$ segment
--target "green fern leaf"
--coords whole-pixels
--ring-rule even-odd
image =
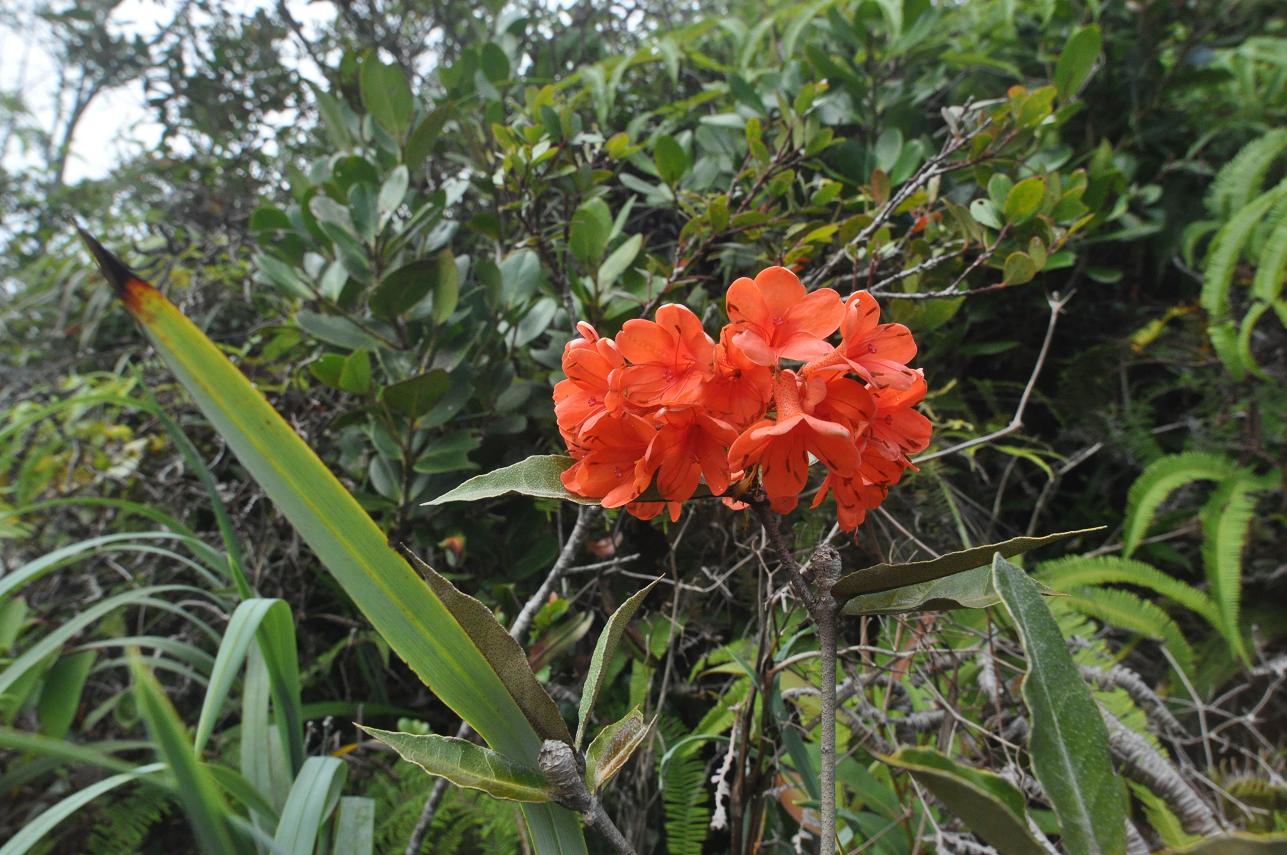
[[[1157,508],[1170,493],[1182,486],[1196,480],[1220,481],[1245,474],[1234,462],[1223,456],[1197,452],[1187,452],[1160,458],[1149,465],[1129,490],[1124,536],[1123,555],[1128,558],[1136,549],[1150,525]]]
[[[1144,562],[1113,556],[1073,556],[1040,564],[1036,576],[1038,580],[1058,591],[1069,591],[1080,588],[1113,584],[1126,584],[1146,588],[1201,616],[1219,631],[1221,627],[1219,614],[1212,599],[1192,586],[1171,576]]]
[[[1191,675],[1193,666],[1193,650],[1173,619],[1155,604],[1131,592],[1120,589],[1091,587],[1072,590],[1064,601],[1072,608],[1097,619],[1104,623],[1148,637],[1161,643],[1171,652],[1182,671]]]
[[[1245,145],[1238,153],[1221,168],[1212,184],[1205,201],[1209,210],[1219,218],[1226,219],[1245,206],[1252,197],[1259,191],[1272,164],[1287,148],[1287,130],[1279,129],[1269,132]]]
[[[706,766],[699,752],[702,743],[693,742],[680,747],[663,763],[664,752],[659,752],[657,756],[658,771],[662,790],[666,837],[666,851],[672,855],[702,855],[712,810],[707,803],[708,786],[705,777]],[[659,728],[664,744],[672,744],[689,734],[680,721],[672,717],[665,717],[661,721]]]
[[[1287,270],[1287,206],[1280,205],[1277,212],[1279,215],[1269,231],[1259,256],[1259,263],[1255,272],[1251,291],[1254,298],[1265,303],[1271,303],[1278,298],[1282,291],[1284,275]]]
[[[1204,537],[1202,552],[1204,567],[1212,595],[1219,613],[1223,632],[1235,655],[1247,662],[1248,656],[1239,628],[1242,564],[1242,553],[1246,544],[1255,507],[1255,491],[1266,488],[1267,481],[1244,476],[1226,481],[1211,495],[1200,514]]]
[[[1238,258],[1256,226],[1260,223],[1272,207],[1287,195],[1287,180],[1284,180],[1240,209],[1221,227],[1212,240],[1206,260],[1200,297],[1200,303],[1215,323],[1227,320],[1229,313],[1229,291]]]

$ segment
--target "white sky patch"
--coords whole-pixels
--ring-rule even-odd
[[[105,177],[121,162],[158,144],[163,129],[146,103],[141,80],[135,80],[99,95],[91,103],[76,129],[65,174],[66,183]],[[0,92],[19,92],[40,128],[52,132],[58,112],[58,69],[49,42],[48,26],[36,19],[28,4],[26,9],[10,10],[0,22]],[[170,21],[181,0],[124,0],[112,13],[109,26],[114,34],[149,38]],[[312,35],[318,27],[335,18],[332,3],[288,0],[289,9],[306,34]],[[16,140],[10,140],[6,150],[0,152],[8,168],[39,164],[43,153],[23,150]],[[321,81],[321,74],[308,59],[297,56],[298,45],[289,41],[284,47],[284,60],[308,79]],[[249,15],[262,8],[273,14],[274,0],[227,0],[226,8]]]

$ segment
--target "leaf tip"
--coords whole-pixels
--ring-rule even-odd
[[[136,274],[116,256],[105,248],[76,222],[74,226],[78,235],[92,256],[98,268],[127,309],[136,316],[140,315],[145,297],[150,293],[155,293],[155,289]]]

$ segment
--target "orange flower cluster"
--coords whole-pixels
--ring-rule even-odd
[[[567,344],[562,361],[567,378],[554,387],[557,424],[575,463],[562,474],[569,491],[649,520],[664,510],[677,521],[681,503],[692,496],[703,478],[713,495],[726,495],[731,485],[755,476],[775,512],[794,510],[808,477],[810,454],[826,467],[827,475],[814,501],[815,508],[828,494],[835,496],[841,528],[853,531],[912,465],[907,455],[926,449],[932,432],[929,420],[914,409],[927,393],[923,373],[907,367],[917,348],[905,325],[879,323],[879,307],[867,291],[855,293],[844,302],[832,288],[807,293],[797,276],[783,267],[769,267],[753,279],[738,278],[725,295],[729,320],[717,342],[708,337],[698,317],[683,305],[667,304],[657,310],[655,320],[628,320],[615,340],[599,336],[588,323],[577,324],[581,337]],[[638,501],[654,482],[661,501]],[[838,346],[826,340],[839,330]]]

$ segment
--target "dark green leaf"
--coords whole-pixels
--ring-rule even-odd
[[[682,147],[672,136],[663,134],[657,140],[654,146],[654,158],[659,175],[664,182],[670,185],[676,184],[690,168],[691,163],[688,155]]]
[[[1099,26],[1092,24],[1077,30],[1068,40],[1057,62],[1054,78],[1054,82],[1061,96],[1066,99],[1076,95],[1090,74],[1099,55],[1101,47],[1101,38]]]
[[[295,321],[302,329],[321,341],[343,348],[353,350],[364,348],[373,349],[379,346],[379,341],[351,320],[345,317],[334,315],[326,315],[302,309],[296,313]]]
[[[96,651],[88,650],[63,656],[46,673],[37,708],[37,713],[43,733],[55,738],[64,738],[69,731],[79,706],[83,687],[96,657]]]
[[[992,585],[990,567],[983,566],[934,580],[875,593],[859,595],[847,601],[841,612],[848,615],[895,614],[917,611],[943,611],[961,608],[986,608],[1000,601]]]
[[[401,138],[410,127],[413,109],[413,97],[405,77],[397,65],[385,65],[372,53],[364,59],[361,65],[359,80],[361,99],[368,112],[383,128],[396,137]]]
[[[841,601],[860,595],[892,590],[931,581],[960,572],[987,565],[995,552],[1008,558],[1066,538],[1101,531],[1101,527],[1052,534],[1040,537],[1018,537],[999,543],[986,545],[947,554],[935,559],[899,564],[880,564],[848,574],[840,579],[832,589],[832,596]]]
[[[381,401],[392,410],[409,418],[415,419],[427,413],[443,396],[451,385],[451,375],[443,369],[434,369],[428,372],[386,387],[380,393]]]
[[[583,744],[590,715],[597,697],[603,686],[604,670],[614,656],[621,637],[635,613],[648,594],[661,580],[657,579],[627,599],[611,616],[600,635],[593,652],[580,700],[575,748],[580,749]]]
[[[931,791],[952,815],[961,818],[969,829],[1003,855],[1040,855],[1048,850],[1035,837],[1026,820],[1026,800],[1023,794],[1010,782],[990,772],[961,765],[937,751],[929,748],[902,747],[892,756],[883,758],[886,763],[906,770]]]
[[[1030,753],[1034,773],[1042,785],[1060,821],[1062,846],[1073,855],[1112,855],[1126,850],[1125,826],[1127,818],[1125,790],[1112,765],[1106,727],[1090,691],[1069,652],[1064,637],[1044,601],[1038,585],[1019,568],[999,556],[992,562],[993,584],[1019,632],[1028,666],[1022,684],[1023,698],[1031,716]]]

